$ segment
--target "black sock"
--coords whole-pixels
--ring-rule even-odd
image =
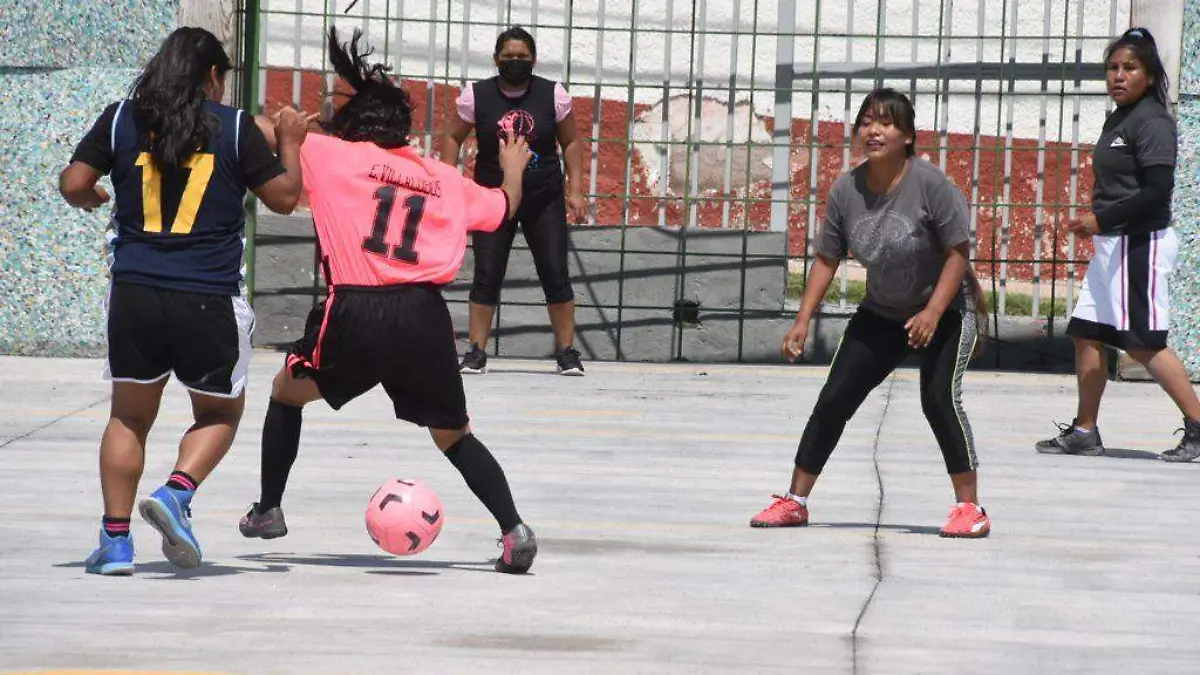
[[[129,537],[130,529],[131,518],[114,518],[106,515],[102,517],[102,527],[105,533],[110,537]]]
[[[186,473],[181,471],[173,471],[166,484],[169,488],[182,491],[193,491],[198,488],[199,482]]]
[[[302,408],[287,405],[271,398],[264,422],[262,437],[260,488],[261,492],[258,507],[259,514],[280,505],[290,471],[297,457],[302,421]]]
[[[445,454],[448,459],[462,475],[471,490],[496,519],[503,534],[521,523],[504,472],[488,449],[473,434],[468,434],[453,445]]]

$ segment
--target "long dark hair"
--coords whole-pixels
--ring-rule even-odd
[[[204,112],[203,105],[209,98],[204,89],[213,67],[222,78],[233,66],[221,43],[212,33],[201,28],[181,27],[171,33],[134,83],[131,97],[135,124],[156,165],[163,168],[179,167],[193,154],[205,147],[216,129],[217,121]]]
[[[375,51],[368,45],[363,52],[358,49],[363,32],[356,28],[348,46],[340,41],[335,27],[329,29],[329,57],[335,71],[355,91],[351,93],[336,91],[331,95],[347,98],[329,120],[321,123],[323,129],[341,139],[354,142],[371,142],[383,148],[400,148],[408,145],[412,121],[412,103],[407,91],[393,83],[387,74],[392,68],[382,63],[370,64],[364,59]]]
[[[1128,30],[1120,37],[1109,45],[1104,54],[1105,68],[1115,52],[1121,49],[1129,49],[1136,58],[1143,63],[1154,82],[1150,92],[1157,101],[1164,106],[1168,106],[1169,82],[1167,73],[1158,51],[1156,41],[1148,29],[1141,27],[1136,27]]]
[[[532,57],[536,60],[537,54],[536,44],[533,36],[527,30],[520,26],[513,26],[500,33],[496,41],[494,52],[494,58],[499,58],[501,52],[505,43],[511,40],[517,40],[525,43],[529,49]]]
[[[856,134],[867,116],[890,119],[892,124],[911,137],[913,141],[906,146],[906,154],[910,157],[915,155],[916,134],[915,123],[915,109],[907,96],[890,87],[881,87],[873,90],[865,97],[856,116],[852,130]]]

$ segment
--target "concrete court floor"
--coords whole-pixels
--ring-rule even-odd
[[[285,504],[291,535],[271,542],[242,539],[235,523],[257,494],[258,442],[270,378],[282,357],[261,352],[255,359],[246,416],[234,449],[196,499],[194,520],[207,560],[198,571],[176,571],[163,560],[150,527],[134,517],[139,569],[133,579],[85,576],[81,563],[94,545],[100,509],[95,450],[107,417],[107,387],[98,361],[0,357],[0,617],[0,672],[75,669],[239,674],[546,673],[1176,674],[1200,672],[1200,530],[1196,516],[1200,466],[1164,464],[1151,453],[1173,446],[1180,420],[1165,395],[1152,384],[1110,383],[1101,424],[1111,457],[1038,457],[1030,447],[1074,411],[1074,381],[1069,377],[971,372],[963,394],[982,456],[981,499],[993,518],[993,535],[978,542],[937,538],[952,496],[939,453],[920,412],[915,371],[901,371],[872,394],[850,426],[814,494],[812,527],[779,531],[751,530],[746,521],[787,484],[795,446],[826,371],[814,367],[591,363],[584,379],[555,377],[551,361],[492,361],[493,373],[466,380],[473,425],[503,463],[524,518],[537,529],[542,551],[530,576],[493,574],[495,525],[420,429],[391,420],[390,404],[378,389],[335,414],[322,404],[307,409],[301,451]],[[362,512],[374,487],[390,476],[420,477],[440,492],[449,518],[440,540],[420,557],[396,559],[377,550],[364,532]],[[171,469],[176,441],[190,422],[185,392],[172,382],[151,442],[140,495],[148,494]]]

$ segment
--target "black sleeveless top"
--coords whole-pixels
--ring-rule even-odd
[[[504,180],[499,163],[500,138],[510,131],[516,136],[524,136],[534,154],[526,170],[523,187],[526,191],[542,193],[562,190],[563,173],[558,152],[555,101],[555,82],[533,75],[524,94],[515,98],[507,96],[501,91],[498,76],[476,82],[472,85],[475,99],[475,114],[478,149],[475,177],[479,184],[491,187],[500,186]]]

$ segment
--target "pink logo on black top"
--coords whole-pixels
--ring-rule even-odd
[[[513,109],[500,118],[497,125],[497,134],[503,140],[510,135],[514,138],[519,137],[524,137],[529,145],[533,145],[536,140],[534,117],[524,109]],[[538,167],[540,158],[535,151],[533,156],[526,170]]]
[[[535,125],[534,117],[527,111],[520,109],[514,109],[505,114],[498,122],[498,134],[502,139],[510,134],[514,137],[524,136],[529,144],[533,144],[536,138],[534,133]]]

